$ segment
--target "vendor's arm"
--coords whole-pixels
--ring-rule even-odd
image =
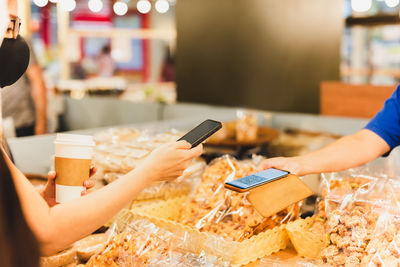
[[[383,108],[368,124],[364,129],[352,135],[344,137],[329,145],[317,151],[302,156],[286,158],[272,158],[264,161],[262,165],[264,169],[273,167],[289,171],[298,175],[303,175],[315,173],[339,171],[362,165],[381,156],[400,144],[400,87],[398,87],[393,94],[385,103]]]
[[[355,134],[344,137],[329,145],[321,149],[302,156],[285,158],[283,157],[273,158],[266,160],[262,163],[262,168],[265,169],[272,167],[289,171],[294,174],[302,176],[307,174],[339,171],[364,164],[376,158],[389,151],[390,147],[383,139],[373,132],[367,129],[363,129]]]
[[[183,170],[188,166],[193,158],[199,156],[202,152],[202,145],[190,150],[190,144],[182,141],[161,148],[155,151],[138,167],[123,177],[99,190],[79,199],[64,204],[60,204],[50,208],[22,173],[8,159],[8,164],[11,168],[18,195],[19,195],[24,214],[29,225],[35,234],[39,241],[43,255],[50,255],[60,250],[65,248],[70,244],[89,234],[104,224],[120,210],[130,203],[140,191],[155,181],[173,179],[182,174]]]

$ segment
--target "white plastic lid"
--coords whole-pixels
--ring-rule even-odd
[[[85,146],[95,146],[95,143],[93,139],[93,136],[87,135],[68,134],[58,133],[54,142],[55,144],[59,144]]]

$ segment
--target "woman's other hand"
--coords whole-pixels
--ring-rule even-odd
[[[52,207],[59,203],[56,202],[55,184],[56,172],[51,170],[48,174],[48,180],[45,186],[45,187],[40,193],[50,207]],[[87,190],[93,187],[94,186],[94,182],[90,180],[86,180],[83,184],[86,190],[82,191],[82,196],[87,194],[88,192]],[[90,171],[90,176],[94,175],[97,171],[96,167],[92,167]]]

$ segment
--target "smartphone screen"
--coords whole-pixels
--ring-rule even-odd
[[[229,182],[225,183],[227,184],[234,187],[245,190],[253,188],[263,184],[271,182],[284,177],[288,175],[290,173],[289,172],[272,168],[260,172],[249,176],[248,176]]]
[[[216,121],[212,120],[206,120],[197,126],[182,137],[177,141],[184,140],[188,142],[193,146],[191,147],[195,147],[204,141],[213,134],[221,128],[222,126],[221,122]]]

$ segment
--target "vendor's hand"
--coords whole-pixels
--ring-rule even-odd
[[[185,141],[177,142],[166,144],[154,150],[139,167],[144,169],[152,174],[153,181],[169,181],[173,180],[182,175],[183,171],[188,168],[194,158],[198,157],[202,154],[203,150],[202,144],[199,145],[191,149],[191,145]]]
[[[54,205],[58,204],[56,201],[55,184],[56,172],[51,170],[48,174],[48,180],[45,187],[40,193],[50,207],[54,206]],[[87,194],[88,192],[87,190],[93,187],[94,186],[94,182],[90,180],[86,180],[83,184],[86,190],[82,191],[82,196]],[[90,176],[94,175],[97,171],[96,167],[92,167],[90,171]]]
[[[260,171],[271,168],[274,168],[287,171],[298,176],[304,175],[307,173],[304,173],[303,166],[300,161],[301,160],[297,157],[275,157],[277,158],[272,158],[264,160],[260,165],[259,170]]]

